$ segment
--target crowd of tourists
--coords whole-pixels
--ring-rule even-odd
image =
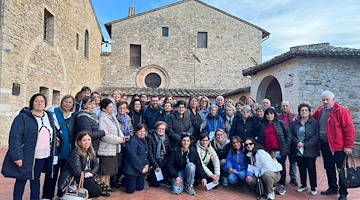
[[[181,194],[184,190],[191,195],[195,195],[194,187],[204,187],[216,189],[220,183],[225,186],[231,184],[239,186],[239,191],[247,192],[256,188],[259,178],[264,182],[267,199],[275,199],[275,194],[286,195],[286,158],[290,161],[289,172],[291,185],[298,186],[297,192],[309,191],[311,195],[317,195],[317,180],[316,167],[316,160],[321,151],[328,180],[328,190],[320,191],[322,195],[340,194],[339,200],[346,200],[348,192],[345,186],[337,183],[336,168],[341,167],[347,153],[351,155],[355,137],[355,128],[349,111],[335,102],[334,94],[327,90],[321,94],[322,105],[314,112],[309,104],[303,103],[297,106],[297,113],[290,112],[291,106],[290,101],[283,101],[280,108],[281,112],[277,113],[270,100],[265,98],[259,105],[253,98],[248,97],[245,102],[229,100],[219,95],[213,105],[206,96],[190,97],[187,101],[177,100],[172,96],[161,97],[155,96],[148,97],[146,94],[134,95],[130,101],[116,88],[109,97],[103,98],[99,92],[91,92],[90,88],[85,86],[76,97],[65,95],[57,107],[46,109],[48,103],[45,94],[34,94],[31,98],[28,107],[23,108],[13,122],[9,136],[9,148],[4,161],[2,173],[5,177],[16,178],[13,194],[15,200],[22,199],[26,182],[30,179],[30,200],[52,199],[56,196],[61,198],[73,179],[79,183],[82,173],[84,178],[83,187],[87,189],[90,197],[108,196],[122,185],[128,194],[151,187],[164,187],[176,194]],[[45,173],[43,188],[40,195],[40,173]],[[300,179],[296,177],[298,168]],[[310,183],[308,188],[307,179]]]

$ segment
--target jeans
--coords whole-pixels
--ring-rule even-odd
[[[172,181],[172,184],[173,192],[177,194],[179,194],[183,192],[184,186],[184,181],[186,185],[193,185],[194,183],[195,174],[196,170],[196,166],[192,163],[188,163],[185,168],[186,169],[182,170],[178,173],[178,178],[179,176],[182,180],[182,181],[179,187],[178,185],[177,187],[176,183],[176,179],[175,177]]]
[[[246,178],[247,170],[243,170],[238,173],[240,174],[230,173],[228,177],[229,179],[229,183],[232,184],[239,183],[241,183],[239,184],[244,183],[244,181]]]
[[[289,155],[289,160],[290,164],[289,169],[289,175],[291,179],[296,179],[297,168],[296,163],[297,152],[291,152]]]
[[[40,178],[41,172],[44,166],[45,162],[46,159],[35,159],[35,163],[33,169],[34,176],[34,180],[30,180],[30,191],[31,189],[30,196],[30,200],[39,200],[40,198]],[[22,200],[23,195],[25,186],[27,181],[27,179],[16,179],[15,186],[14,184],[13,199],[16,200]]]

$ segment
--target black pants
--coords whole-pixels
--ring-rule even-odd
[[[154,170],[156,169],[151,169],[147,177],[147,179],[149,182],[150,186],[155,187],[159,187],[161,182],[166,183],[164,182],[168,182],[167,170],[166,169],[165,160],[161,161],[156,160],[162,172],[163,176],[164,179],[160,181],[157,181],[156,176]]]
[[[143,175],[137,176],[125,175],[124,186],[125,188],[127,193],[132,193],[136,190],[134,189],[141,191],[139,190],[143,190],[144,186],[145,176],[145,174],[141,174]]]
[[[283,169],[280,172],[281,177],[279,183],[280,185],[284,185],[285,187],[286,175],[286,170],[285,163],[287,156],[288,155],[281,155],[281,158],[277,159],[277,161],[281,164]]]
[[[83,187],[88,190],[89,194],[89,198],[93,198],[98,197],[100,196],[102,192],[102,188],[95,182],[95,178],[94,177],[84,178],[84,183]]]
[[[53,166],[53,178],[51,178],[51,174],[47,173],[45,174],[45,178],[43,188],[43,193],[42,198],[49,199],[53,199],[55,192],[55,188],[58,178],[59,171],[60,169],[60,174],[66,162],[66,159],[59,159],[58,162],[58,164]],[[63,194],[61,190],[58,190],[57,192],[57,196],[59,197],[63,196]]]
[[[299,156],[297,158],[297,163],[299,170],[301,182],[302,187],[306,187],[307,185],[307,172],[309,175],[311,190],[314,191],[317,186],[317,182],[316,167],[315,162],[316,164],[316,157],[312,158],[311,158]]]
[[[30,200],[39,200],[40,198],[40,178],[41,172],[44,166],[45,162],[46,159],[35,159],[34,167],[33,170],[34,176],[34,180],[30,180],[30,191],[31,189],[30,196]],[[13,199],[16,200],[22,200],[23,195],[26,183],[27,183],[27,179],[16,179],[15,186],[14,184]]]
[[[328,179],[328,183],[329,189],[334,191],[338,189],[336,173],[336,168],[341,168],[343,164],[344,158],[345,160],[345,152],[341,151],[330,152],[329,145],[328,143],[321,142],[321,149],[324,162],[324,168],[325,168]],[[339,182],[339,193],[343,195],[347,195],[348,194],[346,186],[345,186]]]

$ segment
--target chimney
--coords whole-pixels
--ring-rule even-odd
[[[128,16],[128,17],[132,16],[136,14],[135,12],[135,8],[136,7],[133,6],[129,7]]]

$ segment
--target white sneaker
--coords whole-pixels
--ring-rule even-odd
[[[301,187],[297,189],[297,192],[303,192],[308,191],[308,188],[306,187]]]
[[[317,195],[317,191],[316,190],[314,191],[310,191],[310,193],[312,196],[316,196]]]
[[[275,194],[273,191],[272,193],[268,193],[267,195],[267,199],[274,200],[275,198]]]

